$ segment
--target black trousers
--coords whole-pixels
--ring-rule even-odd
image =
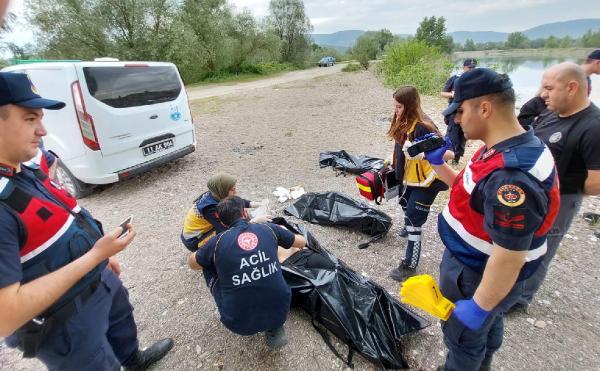
[[[416,268],[420,259],[421,245],[421,227],[426,221],[431,207],[439,191],[423,187],[412,187],[408,186],[401,197],[399,197],[399,202],[404,214],[404,220],[406,229],[408,233],[408,241],[404,261],[404,265],[412,268]]]

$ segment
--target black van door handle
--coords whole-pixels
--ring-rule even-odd
[[[154,119],[158,118],[158,115],[155,114],[155,115],[150,116],[150,119]]]

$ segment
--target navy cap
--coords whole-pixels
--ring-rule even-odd
[[[476,59],[470,58],[466,59],[465,59],[463,63],[463,67],[474,68],[477,66],[477,62]]]
[[[463,101],[494,93],[498,93],[506,90],[512,88],[512,83],[506,74],[500,74],[488,68],[477,68],[464,73],[454,82],[454,97],[452,102],[443,113],[444,117],[455,112]]]
[[[600,49],[598,49],[594,51],[587,57],[590,59],[600,60]]]
[[[29,108],[42,108],[54,110],[61,109],[66,106],[64,102],[42,98],[38,93],[37,90],[27,75],[22,73],[0,72],[0,106],[11,104]]]

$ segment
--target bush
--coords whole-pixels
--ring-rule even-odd
[[[415,85],[421,94],[432,95],[437,95],[442,89],[452,70],[453,64],[438,48],[428,46],[422,42],[414,40],[410,40],[394,44],[387,48],[386,54],[380,67],[380,70],[383,75],[385,84],[390,87],[396,88],[402,85]]]
[[[361,69],[361,65],[357,63],[348,63],[342,70],[342,72],[353,72],[357,71]]]

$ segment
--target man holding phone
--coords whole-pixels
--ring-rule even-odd
[[[119,266],[113,256],[128,246],[135,237],[135,232],[130,222],[104,235],[101,225],[60,186],[48,177],[48,168],[24,163],[37,155],[42,137],[47,133],[42,123],[43,109],[62,109],[65,103],[40,97],[25,74],[0,72],[0,336],[6,337],[7,346],[22,349],[24,357],[36,357],[51,370],[118,370],[124,365],[126,369],[143,370],[166,354],[173,345],[171,338],[159,341],[143,352],[138,349],[137,330],[127,292],[118,277]],[[121,236],[126,228],[128,233]]]

